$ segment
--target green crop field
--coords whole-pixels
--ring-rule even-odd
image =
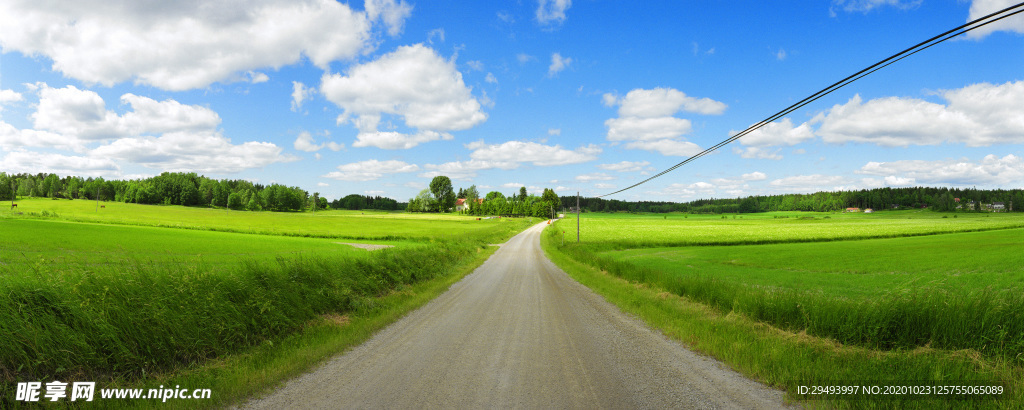
[[[714,333],[679,335],[693,345],[794,392],[795,383],[835,383],[847,380],[979,381],[1016,385],[1024,371],[1024,216],[1017,214],[974,213],[946,214],[924,211],[891,211],[872,214],[810,213],[797,212],[735,215],[689,215],[583,214],[580,225],[582,243],[575,244],[576,215],[560,221],[545,239],[548,249],[593,269],[650,289],[662,296],[644,301],[617,295],[635,292],[633,287],[606,285],[609,299],[624,297],[624,308],[637,309],[655,320],[669,308],[640,307],[661,304],[669,294],[708,309],[705,317],[677,317],[663,320],[668,324],[706,320],[718,328],[739,320],[751,323],[743,336],[730,335],[731,342]],[[849,348],[878,359],[876,366],[868,361],[842,370],[833,367],[849,354]],[[581,282],[607,283],[601,275],[574,273]],[[885,363],[892,360],[909,362],[901,369]],[[735,344],[747,337],[757,340],[741,348]],[[755,323],[778,331],[750,337],[763,332]],[[825,350],[814,339],[834,347]],[[856,406],[839,401],[838,407]],[[868,407],[893,405],[877,402]]]
[[[352,319],[361,324],[321,344],[353,343],[413,306],[395,307],[396,300],[424,300],[411,289],[433,289],[478,262],[490,243],[499,243],[537,221],[533,219],[484,219],[455,215],[341,211],[311,213],[229,212],[213,209],[100,202],[38,199],[20,199],[17,208],[0,212],[0,398],[10,400],[13,380],[83,380],[110,383],[145,383],[150,376],[169,377],[210,365],[209,374],[219,374],[218,360],[267,349],[307,357],[299,348],[274,345],[284,340],[295,340],[311,328],[313,340]],[[249,364],[231,371],[242,374],[219,386],[223,400],[241,397],[289,375],[295,365],[274,359],[269,363]],[[369,251],[340,243],[389,244],[385,249]],[[275,378],[254,377],[250,372],[279,374]],[[333,353],[325,347],[316,349],[323,358]],[[220,383],[215,375],[207,383]]]
[[[480,220],[458,215],[395,213],[379,211],[344,211],[334,210],[310,213],[227,211],[222,209],[198,208],[178,206],[140,205],[115,202],[97,202],[84,200],[56,200],[37,198],[26,198],[17,200],[18,207],[13,212],[0,205],[0,218],[9,217],[43,215],[49,218],[69,221],[129,225],[138,225],[228,232],[362,240],[425,240],[450,237],[489,229],[500,220]]]
[[[248,260],[272,260],[279,257],[310,256],[356,256],[368,254],[366,250],[339,244],[339,240],[246,234],[138,226],[126,226],[33,219],[10,219],[1,222],[5,238],[8,242],[0,251],[0,260],[15,270],[43,264],[56,268],[80,265],[117,264],[127,260],[156,264],[198,263],[212,265],[229,265]]]
[[[992,231],[866,240],[837,241],[822,243],[790,243],[786,244],[650,248],[597,252],[601,256],[641,267],[684,275],[708,275],[720,280],[752,287],[785,289],[806,292],[819,292],[857,299],[878,297],[914,289],[992,289],[1024,293],[1024,228]]]
[[[955,217],[928,212],[910,211],[896,211],[871,214],[785,213],[747,214],[740,216],[678,215],[583,214],[580,223],[582,240],[588,244],[611,248],[625,249],[648,247],[703,245],[763,244],[772,243],[807,242],[898,237],[1024,227],[1024,218],[1016,214],[960,214]],[[570,215],[570,219],[568,229],[576,228],[574,216]]]

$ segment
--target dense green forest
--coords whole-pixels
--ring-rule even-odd
[[[112,201],[145,204],[228,207],[237,210],[299,211],[312,208],[314,200],[319,210],[327,207],[353,209],[401,209],[402,205],[392,199],[354,195],[329,203],[316,192],[311,196],[308,192],[299,188],[275,184],[266,186],[243,180],[217,180],[191,173],[174,173],[166,172],[150,178],[131,180],[110,180],[72,176],[62,178],[54,174],[21,174],[9,175],[0,171],[0,200],[11,200],[13,195],[20,197],[42,197]],[[348,201],[352,197],[358,197],[359,201]]]
[[[397,210],[404,209],[406,204],[400,203],[393,199],[379,196],[370,196],[364,195],[352,194],[330,202],[329,206],[334,209],[363,210],[363,209],[386,210]]]
[[[597,198],[580,198],[580,207],[583,212],[646,212],[659,213],[676,212],[699,213],[748,213],[778,211],[817,211],[822,212],[841,211],[847,208],[900,209],[914,209],[927,208],[938,211],[988,211],[992,203],[1003,203],[1006,211],[1012,207],[1012,212],[1024,212],[1024,190],[991,190],[921,187],[897,188],[886,187],[868,190],[824,192],[809,194],[787,194],[738,198],[704,199],[681,203],[649,201],[632,202]],[[577,197],[562,197],[561,202],[564,209],[575,209]]]

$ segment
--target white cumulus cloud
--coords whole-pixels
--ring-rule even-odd
[[[390,149],[410,148],[424,142],[451,138],[445,131],[465,130],[483,122],[487,119],[478,100],[472,96],[471,89],[464,84],[461,73],[457,71],[454,62],[443,59],[433,50],[421,44],[402,47],[373,61],[351,67],[346,75],[328,74],[323,76],[320,91],[323,96],[345,111],[338,119],[339,124],[350,122],[359,129],[360,134],[354,146],[374,146]],[[416,133],[382,132],[377,129],[384,114],[402,117],[406,126],[420,130]]]
[[[288,155],[282,155],[282,148],[268,142],[246,142],[236,145],[218,133],[179,133],[166,133],[158,137],[122,138],[92,150],[90,156],[121,160],[164,171],[224,174],[236,173],[247,169],[260,168],[274,163],[295,161],[299,158]]]
[[[748,181],[754,181],[763,180],[767,178],[766,174],[756,171],[755,172],[743,174],[741,179]]]
[[[549,166],[564,165],[588,162],[596,159],[598,154],[602,152],[601,148],[592,144],[572,150],[565,149],[558,145],[546,145],[534,142],[510,141],[500,144],[489,144],[479,141],[465,145],[467,148],[473,150],[469,157],[477,160],[488,161],[495,163],[530,163],[536,166]]]
[[[997,85],[982,83],[939,93],[948,103],[944,105],[914,98],[887,97],[864,102],[859,95],[842,105],[836,105],[826,112],[818,115],[813,121],[821,123],[816,134],[829,143],[863,142],[884,146],[937,145],[944,143],[962,144],[973,147],[997,144],[1024,144],[1024,117],[1019,116],[1019,110],[1024,104],[1024,80]]]
[[[603,101],[607,106],[620,105],[619,112],[620,117],[641,117],[646,118],[670,116],[678,112],[683,111],[707,115],[716,115],[724,113],[727,107],[724,103],[707,98],[697,98],[691,97],[680,91],[670,88],[658,88],[650,89],[633,89],[624,97],[618,98],[611,94],[604,94]]]
[[[536,14],[536,20],[542,24],[562,24],[566,19],[566,10],[570,8],[572,4],[572,0],[538,0],[538,7],[535,14]]]
[[[23,99],[22,94],[9,89],[0,89],[0,109],[2,109],[2,105],[8,103],[22,101]]]
[[[610,164],[601,164],[597,167],[604,170],[620,172],[631,172],[640,171],[649,166],[651,162],[645,161],[621,161],[621,162]]]
[[[252,70],[294,64],[304,57],[325,71],[331,62],[355,57],[372,46],[371,21],[381,17],[390,31],[401,28],[400,22],[409,14],[401,12],[403,2],[392,8],[394,1],[369,1],[379,15],[370,20],[365,13],[353,11],[348,5],[332,0],[284,0],[203,2],[199,1],[127,1],[82,0],[55,5],[50,2],[8,1],[0,3],[0,39],[5,51],[17,51],[26,55],[47,57],[51,61],[53,70],[88,84],[112,85],[128,81],[176,91],[201,88],[220,81],[263,81],[267,76]]]
[[[574,180],[586,183],[596,181],[607,181],[616,179],[612,176],[604,173],[590,173],[576,176]]]
[[[548,76],[552,77],[565,69],[572,63],[572,58],[562,57],[558,52],[552,54],[551,59],[551,63],[549,66]]]
[[[293,82],[292,102],[291,109],[293,111],[298,111],[302,106],[303,102],[309,99],[316,92],[316,88],[306,87],[302,82],[294,81]]]
[[[466,148],[472,150],[469,161],[457,161],[438,164],[428,164],[424,166],[428,171],[419,175],[423,177],[431,177],[439,175],[445,175],[455,179],[467,180],[475,177],[480,170],[499,169],[509,170],[518,168],[524,164],[530,164],[536,166],[553,166],[574,164],[595,160],[602,150],[595,145],[582,146],[574,150],[569,150],[557,145],[546,145],[534,142],[510,141],[499,144],[487,144],[481,141],[465,144]]]
[[[1020,15],[1016,15],[985,26],[967,33],[967,37],[973,39],[980,39],[996,31],[1009,31],[1019,33],[1024,33],[1024,19]],[[1019,2],[1012,0],[972,0],[967,21],[972,21],[990,14],[1017,4]]]
[[[840,185],[851,183],[847,178],[840,176],[832,176],[817,174],[811,175],[800,175],[787,177],[773,180],[769,184],[774,187],[781,188],[794,192],[810,192],[836,190]]]
[[[402,31],[406,19],[411,16],[412,6],[403,1],[387,0],[366,0],[364,7],[370,21],[376,21],[379,19],[384,22],[387,28],[388,34],[393,37],[399,35]],[[444,33],[442,29],[440,36],[443,42],[444,37]]]
[[[979,161],[973,161],[966,159],[954,159],[929,161],[923,160],[906,160],[887,162],[869,162],[859,169],[857,173],[884,177],[887,185],[934,184],[961,186],[982,186],[1003,187],[1018,184],[1024,180],[1024,159],[1011,154],[1001,157],[989,154]]]
[[[637,149],[658,152],[666,156],[671,156],[690,157],[702,151],[701,147],[689,141],[682,141],[671,139],[663,139],[665,140],[643,141],[637,141],[629,142],[624,146],[628,149]]]
[[[129,93],[122,95],[120,101],[131,109],[121,115],[107,109],[105,102],[97,93],[72,86],[52,88],[42,82],[31,86],[40,96],[34,113],[29,116],[33,122],[33,129],[17,129],[9,124],[0,122],[0,146],[6,149],[49,148],[74,151],[86,158],[99,159],[101,164],[127,162],[164,171],[181,171],[226,174],[276,163],[294,161],[296,157],[282,154],[282,149],[273,143],[252,141],[235,144],[223,136],[218,128],[222,120],[216,112],[206,107],[184,104],[171,99],[160,101]],[[82,162],[68,156],[70,165],[78,164],[83,166],[82,173],[92,172],[90,166],[96,162]]]
[[[423,143],[439,140],[450,140],[454,138],[451,134],[427,130],[411,134],[389,131],[384,132],[380,131],[360,132],[357,136],[357,140],[353,143],[353,147],[369,147],[371,146],[383,149],[409,149]]]
[[[517,168],[520,164],[516,162],[498,162],[472,159],[467,161],[456,161],[439,164],[427,164],[423,167],[429,171],[419,174],[420,177],[431,178],[442,175],[459,180],[469,180],[476,177],[479,171],[491,169],[512,169]]]
[[[784,118],[783,120],[769,123],[745,135],[738,140],[742,145],[753,147],[792,146],[814,138],[813,131],[808,123],[804,123],[794,128],[792,121],[788,118]],[[731,131],[729,135],[734,135],[740,131]]]
[[[692,125],[690,120],[667,116],[661,117],[626,117],[612,118],[605,121],[605,125],[608,129],[607,140],[612,141],[648,141],[674,139],[692,131]]]
[[[293,147],[298,150],[308,152],[316,152],[323,148],[327,148],[333,151],[338,151],[344,148],[344,144],[341,144],[333,142],[327,142],[323,144],[317,144],[312,136],[308,131],[304,131],[300,132],[293,144]]]
[[[626,141],[625,148],[654,151],[671,156],[691,156],[701,151],[700,147],[681,138],[692,131],[692,124],[690,120],[673,116],[681,111],[710,115],[723,113],[727,106],[723,103],[706,98],[697,98],[691,97],[680,91],[669,88],[655,88],[653,89],[634,89],[622,97],[607,93],[602,96],[602,103],[610,107],[619,106],[618,112],[619,117],[606,120],[605,125],[608,129],[607,140],[612,141]]]
[[[331,172],[320,177],[346,181],[370,181],[379,179],[390,174],[417,172],[420,168],[414,164],[409,164],[403,161],[395,160],[380,161],[378,160],[367,160],[363,161],[340,165],[337,167],[338,171]]]
[[[113,161],[106,158],[97,158],[86,156],[70,156],[61,154],[32,152],[23,150],[15,150],[6,154],[0,161],[0,168],[9,173],[53,173],[64,176],[71,175],[87,177],[121,177],[121,168]]]

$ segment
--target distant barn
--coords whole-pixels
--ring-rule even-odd
[[[845,212],[849,212],[853,213],[860,212],[860,208],[856,207],[848,207],[850,208],[846,208]]]

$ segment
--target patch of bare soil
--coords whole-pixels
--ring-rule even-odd
[[[393,247],[393,245],[364,244],[358,243],[353,243],[335,242],[336,244],[347,245],[368,250],[368,251],[372,251],[382,249]]]

